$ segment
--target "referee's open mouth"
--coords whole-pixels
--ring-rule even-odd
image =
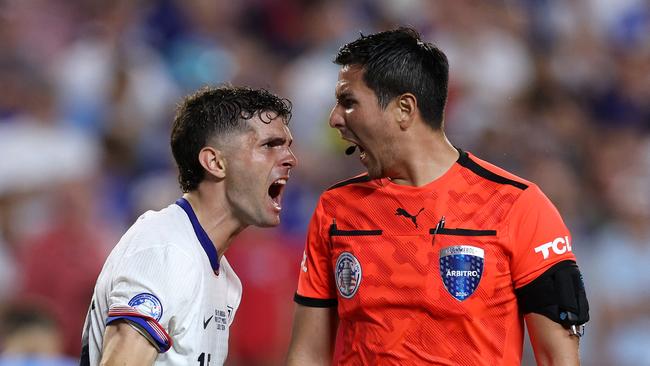
[[[355,143],[352,145],[347,148],[346,147],[345,154],[348,155],[352,155],[358,147],[359,152],[359,156],[362,161],[364,161],[366,157],[366,152],[364,148],[360,145]]]
[[[271,199],[274,208],[281,211],[281,199],[283,191],[287,183],[288,177],[281,177],[276,180],[269,186],[268,190],[268,194]]]
[[[348,147],[345,151],[346,155],[351,155],[358,149],[360,153],[361,154],[365,153],[365,148],[358,142],[355,139],[344,136],[342,131],[340,131],[341,135],[341,138],[345,141],[350,142],[352,145]]]

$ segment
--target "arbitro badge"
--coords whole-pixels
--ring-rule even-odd
[[[460,301],[463,301],[472,295],[479,285],[483,273],[484,261],[484,250],[477,247],[466,245],[446,247],[440,250],[440,273],[446,290],[455,298]]]

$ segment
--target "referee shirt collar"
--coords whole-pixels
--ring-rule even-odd
[[[200,224],[193,209],[188,201],[184,198],[179,198],[175,203],[185,211],[192,224],[195,233],[209,260],[212,268],[215,274],[218,274],[219,268],[219,264],[218,255],[215,247],[205,231]]]

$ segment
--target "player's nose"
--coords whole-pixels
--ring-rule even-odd
[[[296,166],[298,162],[297,158],[291,148],[287,148],[287,153],[282,162],[282,166],[290,168],[290,169],[295,167]]]

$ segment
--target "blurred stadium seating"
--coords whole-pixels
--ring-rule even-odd
[[[64,353],[77,358],[81,328],[92,287],[107,252],[136,217],[146,210],[163,208],[180,196],[169,148],[169,127],[179,97],[205,84],[228,82],[266,88],[291,99],[295,105],[291,123],[299,165],[288,186],[281,227],[270,232],[251,230],[236,241],[228,254],[244,285],[243,303],[233,326],[229,365],[281,365],[288,342],[293,305],[292,299],[307,224],[319,193],[328,185],[362,170],[356,159],[343,156],[343,147],[326,123],[338,69],[330,60],[339,46],[359,35],[403,24],[413,25],[448,54],[451,67],[450,98],[445,118],[449,137],[455,144],[539,184],[557,206],[574,236],[573,244],[585,277],[593,315],[580,349],[585,365],[650,365],[650,125],[650,3],[646,0],[603,0],[439,1],[417,0],[241,0],[7,0],[0,3],[0,293],[0,309],[26,298],[37,301],[55,316],[65,339]],[[535,364],[528,350],[524,364]]]

